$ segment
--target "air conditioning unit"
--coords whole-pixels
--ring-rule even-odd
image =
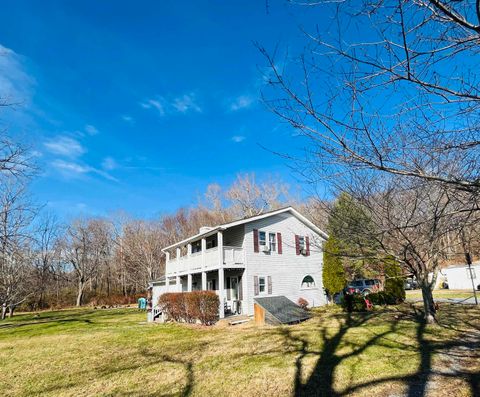
[[[300,251],[302,255],[306,255],[307,253],[307,252],[306,248],[302,248]]]
[[[262,245],[261,247],[261,251],[266,252],[270,252],[270,247],[267,245]]]

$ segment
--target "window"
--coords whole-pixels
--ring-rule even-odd
[[[258,278],[259,288],[259,293],[262,294],[266,293],[266,277],[261,276]]]
[[[207,283],[207,290],[213,291],[216,290],[216,280],[214,279],[210,280],[208,280]]]
[[[259,231],[259,243],[260,247],[262,245],[266,245],[266,232],[262,231]]]
[[[269,242],[270,250],[272,251],[276,251],[276,234],[274,233],[269,233]]]
[[[201,241],[197,241],[192,243],[192,253],[196,253],[201,251]]]
[[[303,236],[299,236],[299,244],[300,250],[306,249],[305,237]]]
[[[366,279],[368,280],[365,280],[365,285],[368,286],[373,286],[375,284],[374,280],[370,279]]]
[[[206,249],[210,249],[216,247],[217,247],[217,242],[215,237],[211,237],[213,238],[207,238],[206,243]]]
[[[314,288],[315,286],[315,282],[312,276],[308,275],[303,278],[301,288]]]

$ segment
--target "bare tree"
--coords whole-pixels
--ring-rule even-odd
[[[3,180],[0,196],[0,304],[2,308],[2,319],[4,318],[8,307],[11,316],[16,306],[25,301],[32,292],[29,278],[30,264],[29,248],[30,238],[29,227],[35,215],[35,209],[29,202],[26,195],[26,185],[19,179],[11,177]]]
[[[283,202],[287,201],[288,187],[285,183],[272,181],[268,181],[258,184],[255,179],[255,174],[247,174],[243,175],[238,175],[237,178],[225,195],[232,205],[231,211],[238,217],[247,217],[257,215],[267,211],[281,207]]]
[[[77,294],[76,305],[81,306],[83,302],[86,284],[94,279],[102,266],[111,254],[111,244],[112,240],[111,229],[111,225],[106,221],[99,219],[77,219],[68,228],[62,246],[62,255],[65,261],[71,265],[77,284]]]

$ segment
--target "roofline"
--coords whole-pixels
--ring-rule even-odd
[[[329,236],[309,220],[293,207],[289,206],[261,214],[220,225],[214,227],[210,230],[192,236],[166,247],[162,249],[162,253],[170,249],[181,246],[189,242],[196,240],[201,237],[208,237],[219,231],[221,231],[240,225],[266,218],[286,212],[291,212],[292,214],[326,240]]]

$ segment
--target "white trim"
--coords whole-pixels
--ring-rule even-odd
[[[258,288],[259,294],[256,296],[267,295],[268,295],[268,277],[264,275],[258,275]],[[264,292],[261,292],[260,287],[260,279],[263,278],[264,280],[264,285],[265,289]]]
[[[328,235],[319,228],[300,213],[292,207],[286,207],[281,209],[275,210],[270,212],[224,224],[216,226],[210,230],[195,235],[173,244],[162,249],[163,253],[170,249],[187,244],[189,242],[200,238],[201,237],[207,237],[213,235],[219,231],[221,231],[240,225],[252,222],[263,219],[280,214],[284,213],[289,212],[307,226],[314,231],[319,235],[325,240],[328,238]]]

